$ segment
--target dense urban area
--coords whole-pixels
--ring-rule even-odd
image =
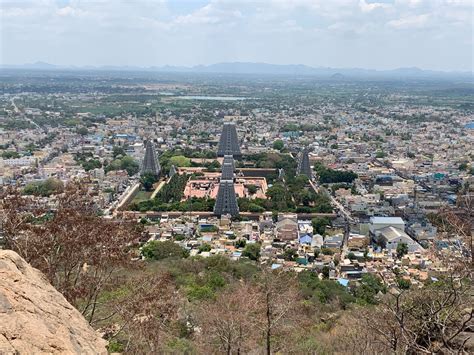
[[[1,248],[14,250],[42,273],[108,342],[108,352],[139,353],[302,353],[460,353],[474,351],[472,293],[472,238],[474,227],[474,93],[471,78],[396,78],[352,79],[338,73],[324,79],[312,76],[91,71],[8,70],[0,72],[0,140]]]

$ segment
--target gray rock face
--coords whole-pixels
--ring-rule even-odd
[[[53,287],[49,283],[42,273],[32,267],[16,253],[11,251],[0,250],[0,354],[107,354],[106,347],[107,342],[99,336],[76,309]]]

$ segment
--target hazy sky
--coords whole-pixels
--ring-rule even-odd
[[[234,61],[246,61],[282,64],[304,64],[315,66],[376,68],[381,69],[414,66],[427,69],[446,70],[473,70],[473,0],[263,0],[257,1],[235,0],[94,0],[0,0],[1,7],[0,28],[1,33],[0,58],[2,64],[20,64],[41,61],[63,65],[131,65],[135,66],[192,65]]]

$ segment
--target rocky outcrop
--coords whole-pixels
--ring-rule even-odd
[[[0,250],[0,354],[106,354],[106,341],[99,336],[89,325],[79,312],[50,284],[41,272],[33,268],[15,252]]]

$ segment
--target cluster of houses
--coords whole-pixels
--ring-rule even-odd
[[[298,219],[296,214],[282,213],[277,216],[263,213],[259,220],[234,221],[228,216],[203,218],[187,216],[172,218],[165,214],[157,221],[147,221],[146,227],[150,240],[171,240],[189,250],[191,256],[208,257],[214,255],[224,255],[235,260],[245,258],[244,250],[250,244],[258,244],[260,248],[259,263],[270,264],[273,269],[282,268],[296,271],[309,270],[319,273],[321,278],[333,279],[346,286],[361,279],[365,273],[374,273],[382,277],[387,284],[396,286],[398,279],[403,278],[414,284],[426,282],[429,278],[436,278],[442,270],[442,266],[430,248],[425,248],[407,233],[405,221],[399,217],[372,217],[368,226],[361,224],[358,233],[345,231],[338,228],[328,228],[326,235],[315,234],[311,221]],[[406,255],[397,255],[397,247],[401,244],[406,244]]]

